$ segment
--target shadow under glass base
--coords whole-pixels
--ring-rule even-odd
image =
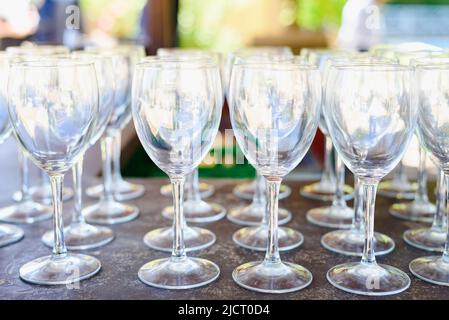
[[[315,225],[328,228],[347,229],[351,227],[354,214],[353,209],[348,207],[338,207],[331,206],[327,207],[323,207],[311,209],[307,211],[306,215],[307,221]]]
[[[66,253],[67,254],[56,256],[45,256],[34,260],[23,265],[19,270],[20,278],[25,281],[31,283],[45,285],[57,285],[74,283],[90,277],[96,274],[101,268],[101,264],[99,260],[91,256],[82,254]]]
[[[255,186],[255,179],[254,181],[247,183],[238,184],[233,190],[233,194],[239,198],[241,199],[248,200],[252,200],[254,196]],[[281,200],[287,198],[291,193],[291,188],[286,185],[282,184],[280,187],[279,192],[279,200]]]
[[[24,231],[20,228],[16,226],[12,225],[4,224],[0,224],[0,247],[1,247],[17,242],[23,238],[24,236]]]
[[[233,234],[232,238],[234,242],[239,246],[248,249],[258,251],[267,251],[268,235],[268,226],[264,225],[261,225],[257,227],[246,227],[238,230]],[[286,251],[294,249],[302,245],[304,241],[304,237],[300,232],[295,230],[291,228],[283,227],[278,227],[278,241],[279,251]]]
[[[267,263],[264,261],[256,261],[243,264],[233,270],[232,277],[236,283],[246,289],[258,292],[269,293],[286,293],[300,290],[310,285],[313,279],[312,273],[305,268],[299,265],[287,262],[271,263]]]
[[[445,246],[446,240],[446,230],[439,230],[435,228],[420,228],[418,229],[411,229],[404,232],[403,237],[404,241],[408,244],[416,248],[428,251],[435,252],[443,252]]]
[[[223,218],[226,214],[226,209],[222,206],[216,203],[210,203],[200,200],[196,201],[193,200],[189,201],[185,201],[183,205],[183,211],[186,222],[201,223],[209,223],[217,221]],[[173,206],[168,206],[163,209],[162,214],[163,217],[172,221],[174,216],[174,211]]]
[[[0,221],[11,223],[24,224],[30,224],[50,219],[53,215],[53,211],[51,207],[43,205],[32,200],[27,200],[29,201],[22,202],[0,209]]]
[[[266,205],[253,203],[248,206],[243,206],[235,207],[230,209],[227,215],[227,219],[232,222],[236,224],[247,226],[257,226],[261,224],[264,217],[266,213]],[[292,214],[287,210],[279,207],[278,212],[278,224],[281,225],[288,223],[292,218]]]
[[[39,202],[37,203],[51,204],[52,202],[52,192],[51,187],[48,183],[48,185],[41,185],[30,188],[30,193],[34,201]],[[73,198],[74,194],[74,192],[72,188],[64,186],[63,191],[63,201],[67,201]],[[22,194],[21,192],[17,192],[13,194],[13,199],[16,201],[22,198]]]
[[[67,250],[85,250],[97,248],[105,245],[109,243],[114,239],[114,232],[109,228],[101,226],[95,226],[84,223],[73,223],[64,228],[64,237]],[[42,240],[45,245],[52,248],[54,243],[54,231],[48,231],[42,236]]]
[[[127,180],[119,179],[113,182],[112,189],[114,194],[114,198],[118,201],[125,201],[135,199],[140,197],[144,195],[145,191],[145,187],[143,185],[131,183],[126,181]],[[87,188],[86,193],[89,197],[94,198],[101,198],[103,195],[103,184],[98,184]]]
[[[358,262],[348,263],[338,265],[330,269],[327,273],[327,279],[334,287],[347,292],[355,294],[371,296],[381,296],[397,294],[407,289],[410,285],[411,280],[406,273],[394,267],[382,264],[369,264]]]
[[[203,182],[200,181],[198,186],[201,198],[204,199],[208,198],[208,197],[212,196],[215,191],[215,189],[213,185]],[[171,184],[166,184],[161,187],[160,192],[163,196],[170,197],[172,197],[172,188]]]
[[[300,190],[300,194],[304,197],[308,199],[320,201],[324,201],[331,202],[334,196],[336,187],[334,182],[331,184],[326,182],[318,181],[320,182],[313,183],[305,186]],[[353,188],[348,185],[344,185],[343,190],[345,194],[344,198],[347,202],[353,198],[353,192],[354,192]]]
[[[322,236],[321,241],[322,246],[328,250],[336,253],[351,256],[356,256],[361,257],[363,253],[365,238],[364,232],[361,232],[357,230],[349,229],[351,230],[337,230],[329,232]],[[374,234],[374,251],[376,256],[379,256],[387,254],[393,251],[395,247],[395,242],[389,237],[376,231]]]
[[[412,260],[409,265],[409,268],[413,275],[427,282],[438,285],[449,286],[449,261],[445,261],[442,256],[431,256],[427,257],[422,257]]]
[[[97,224],[113,224],[124,223],[135,219],[139,215],[139,211],[138,207],[131,205],[121,203],[111,200],[107,201],[103,200],[95,204],[87,207],[83,210],[83,214],[87,222]]]
[[[381,196],[394,199],[413,200],[415,197],[415,193],[417,189],[417,184],[408,182],[392,180],[386,180],[388,181],[383,181],[379,183],[377,194]]]
[[[180,258],[170,257],[151,261],[141,267],[138,272],[139,279],[146,284],[154,287],[166,289],[189,289],[203,286],[212,282],[218,278],[220,273],[219,267],[214,263],[206,259],[185,257]]]
[[[393,216],[397,218],[410,221],[414,221],[430,223],[432,222],[436,211],[436,206],[429,202],[423,202],[413,201],[408,203],[397,203],[392,205],[389,209],[389,213]]]
[[[184,229],[184,237],[185,251],[190,252],[204,249],[213,245],[216,241],[216,237],[214,233],[204,228],[186,226]],[[172,252],[174,235],[173,227],[166,227],[153,230],[146,234],[143,239],[144,244],[150,248],[155,250],[167,252]]]

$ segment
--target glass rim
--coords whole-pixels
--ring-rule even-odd
[[[211,59],[207,59],[203,58],[197,59],[194,58],[190,59],[181,59],[174,57],[168,58],[161,58],[157,56],[150,56],[141,59],[138,63],[136,63],[135,67],[141,69],[157,69],[161,70],[180,69],[211,69],[215,68],[219,69],[218,64]]]
[[[238,67],[248,68],[258,66],[265,66],[259,69],[271,70],[275,70],[277,69],[281,71],[284,70],[290,70],[295,71],[293,70],[308,71],[317,71],[319,70],[318,66],[302,61],[298,61],[296,57],[294,56],[291,61],[244,61],[236,62],[233,66],[233,68]]]
[[[56,57],[46,57],[42,59],[36,60],[27,60],[11,61],[10,66],[16,68],[49,68],[72,67],[81,67],[90,66],[94,67],[96,63],[92,60],[84,60],[78,59],[69,55],[65,57],[60,56]]]
[[[386,71],[412,71],[412,67],[407,65],[403,65],[396,63],[375,63],[377,62],[371,63],[351,63],[349,62],[345,64],[331,64],[331,68],[342,70],[354,70],[379,72]]]
[[[447,58],[440,58],[438,59],[447,60],[447,62],[436,61],[428,63],[422,62],[424,63],[418,63],[413,65],[416,70],[428,70],[449,69],[449,57],[445,57]],[[415,62],[419,59],[415,59],[414,62]],[[432,60],[432,58],[429,59]]]

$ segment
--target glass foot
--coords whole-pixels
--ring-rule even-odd
[[[232,276],[235,282],[239,285],[247,289],[254,291],[266,293],[286,293],[300,290],[308,286],[312,281],[313,277],[310,271],[299,265],[285,262],[273,263],[267,263],[263,261],[245,263],[234,269]]]
[[[91,249],[103,246],[110,242],[115,238],[113,232],[110,228],[99,226],[95,226],[84,223],[72,223],[64,229],[64,237],[66,246],[68,250],[84,250]],[[54,241],[54,231],[47,231],[42,237],[43,243],[49,247],[53,247]]]
[[[410,285],[410,279],[407,274],[394,267],[382,264],[369,264],[357,262],[352,263],[347,263],[335,266],[327,272],[327,279],[332,285],[341,290],[355,294],[371,296],[381,296],[397,294],[407,289]]]
[[[422,228],[418,229],[413,229],[405,231],[403,235],[403,238],[406,243],[412,246],[423,250],[435,252],[443,252],[445,246],[446,240],[446,233],[444,230],[440,230],[433,228]]]
[[[304,186],[300,191],[300,194],[304,197],[308,199],[314,200],[331,202],[334,196],[336,187],[334,183],[330,184],[330,183],[320,181],[309,185]],[[345,194],[344,199],[348,201],[352,199],[354,190],[349,185],[345,185],[343,190]]]
[[[139,211],[138,207],[130,205],[124,204],[114,201],[100,201],[100,202],[91,206],[87,207],[83,210],[83,214],[87,222],[97,224],[115,224],[122,223],[130,221],[134,219],[139,215]]]
[[[40,186],[35,186],[31,188],[30,189],[30,193],[34,201],[39,202],[37,203],[51,204],[52,202],[52,195],[51,186],[49,185],[38,185]],[[63,201],[67,201],[73,198],[74,194],[74,192],[72,188],[64,186],[63,191]],[[22,196],[21,192],[18,196],[17,194],[16,197],[22,197]]]
[[[256,226],[260,225],[266,212],[266,205],[253,203],[248,206],[241,206],[230,209],[227,215],[227,219],[236,224],[247,226]],[[288,223],[292,217],[291,213],[287,209],[278,208],[278,224],[281,225]]]
[[[39,258],[25,264],[20,268],[19,273],[22,280],[35,284],[50,285],[70,284],[90,277],[96,274],[101,269],[101,264],[99,260],[91,256],[80,254],[68,253],[60,256],[47,256]]]
[[[183,210],[184,216],[187,222],[200,223],[209,223],[217,221],[223,218],[226,214],[226,209],[220,205],[215,203],[208,203],[202,200],[196,201],[192,200],[190,201],[185,201],[184,203]],[[167,219],[173,220],[174,215],[174,211],[173,206],[166,206],[162,212],[163,217]]]
[[[415,193],[417,189],[417,183],[411,183],[407,181],[393,180],[387,180],[379,183],[378,194],[384,197],[396,199],[413,200],[415,196]]]
[[[120,179],[120,180],[114,182],[112,187],[114,191],[114,198],[118,201],[125,201],[135,199],[141,197],[145,192],[145,188],[143,185],[135,184],[128,182],[124,180]],[[86,193],[89,197],[94,198],[101,198],[103,195],[103,186],[104,185],[100,184],[87,188]]]
[[[239,198],[246,200],[252,200],[254,196],[255,184],[255,179],[253,182],[238,184],[233,190],[233,194]],[[291,188],[286,185],[282,185],[280,186],[279,195],[279,200],[281,200],[287,198],[291,193]]]
[[[261,225],[257,227],[246,227],[238,230],[234,233],[232,238],[235,243],[239,246],[248,249],[258,251],[267,251],[268,235],[268,227],[265,225]],[[291,250],[300,246],[304,241],[303,235],[299,232],[293,229],[285,227],[278,227],[278,239],[279,251],[286,251]]]
[[[199,182],[199,189],[200,195],[202,199],[205,199],[211,196],[212,196],[215,191],[215,189],[213,185],[207,183],[201,182]],[[171,184],[168,184],[161,187],[160,191],[162,195],[168,197],[172,197],[172,188]]]
[[[14,225],[0,224],[0,247],[1,247],[17,242],[23,238],[24,237],[24,233],[22,229]]]
[[[435,214],[436,210],[436,206],[429,202],[423,202],[413,201],[409,203],[397,203],[392,205],[389,209],[389,213],[393,216],[400,219],[412,221],[425,222],[431,223]]]
[[[327,207],[316,208],[309,210],[306,215],[307,220],[311,223],[322,227],[342,229],[349,229],[352,225],[352,221],[354,214],[353,208],[345,207],[335,207],[331,206]]]
[[[349,230],[338,230],[327,233],[321,238],[321,243],[323,247],[333,252],[350,256],[362,256],[364,245],[364,233],[356,230],[351,229]],[[374,247],[375,255],[379,256],[387,254],[393,251],[395,247],[395,242],[389,237],[383,234],[375,232],[374,235]]]
[[[139,279],[146,284],[154,287],[166,289],[190,289],[206,285],[217,279],[220,273],[219,267],[214,263],[205,259],[184,257],[180,258],[170,257],[172,258],[167,258],[151,261],[141,267],[138,272]]]
[[[442,256],[431,256],[427,257],[421,257],[414,260],[409,263],[409,268],[413,275],[427,282],[439,285],[449,286],[449,262],[444,260]]]
[[[200,250],[207,248],[213,245],[216,241],[216,237],[214,233],[206,229],[197,227],[184,226],[184,235],[185,251],[188,252]],[[144,244],[153,249],[166,252],[171,252],[173,247],[174,232],[172,227],[166,227],[153,230],[147,233],[143,238]]]
[[[34,223],[50,219],[53,215],[51,208],[40,204],[31,200],[27,201],[18,203],[5,208],[0,209],[0,221],[9,222],[9,223],[28,224]]]

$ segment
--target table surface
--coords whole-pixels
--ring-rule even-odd
[[[167,254],[149,249],[142,242],[143,235],[150,230],[162,226],[169,226],[170,222],[162,218],[160,213],[163,207],[171,204],[171,199],[162,197],[159,192],[160,186],[168,181],[164,179],[134,180],[145,184],[146,190],[145,196],[130,202],[140,207],[141,213],[136,220],[111,227],[116,234],[116,239],[108,245],[87,252],[101,261],[102,269],[97,275],[80,283],[79,287],[31,285],[20,280],[17,272],[21,265],[37,257],[49,254],[50,250],[41,243],[40,236],[52,226],[51,221],[23,226],[26,236],[21,242],[0,248],[0,299],[202,299],[271,299],[384,299],[386,298],[370,298],[346,293],[335,288],[328,283],[325,276],[328,269],[337,264],[357,260],[357,258],[338,255],[325,250],[320,244],[320,237],[330,230],[312,225],[306,221],[305,214],[308,209],[324,205],[323,203],[307,200],[299,195],[298,191],[303,183],[295,182],[287,182],[292,188],[293,192],[291,196],[281,201],[280,205],[290,210],[293,214],[293,220],[288,225],[299,230],[305,235],[305,243],[298,249],[280,255],[283,260],[301,264],[310,270],[314,277],[312,284],[306,289],[294,293],[275,295],[252,292],[240,287],[233,282],[231,275],[233,269],[242,263],[263,259],[263,253],[250,251],[239,248],[232,242],[231,235],[240,227],[231,223],[226,219],[205,226],[217,234],[217,242],[210,248],[190,254],[209,259],[217,263],[222,271],[218,281],[204,287],[190,290],[172,291],[148,287],[137,278],[137,270],[148,261],[167,256]],[[412,259],[430,254],[406,245],[402,239],[402,234],[405,230],[419,226],[419,224],[395,219],[387,214],[387,208],[393,201],[378,197],[376,211],[376,230],[391,236],[396,243],[395,251],[384,257],[379,257],[377,261],[395,266],[407,272],[412,280],[410,288],[401,294],[387,297],[387,299],[449,299],[449,288],[426,283],[412,276],[408,270],[408,264]],[[233,196],[232,188],[242,180],[222,179],[218,180],[205,180],[214,184],[217,192],[208,200],[222,204],[227,208],[248,203]],[[69,222],[72,200],[64,205],[65,222]],[[10,200],[3,200],[0,205],[7,205]],[[85,196],[86,204],[94,202]]]

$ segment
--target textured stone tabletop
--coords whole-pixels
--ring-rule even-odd
[[[282,260],[300,263],[313,273],[314,279],[309,287],[299,292],[277,295],[264,294],[252,292],[239,287],[232,281],[231,272],[235,267],[245,262],[262,259],[264,254],[238,248],[231,240],[232,233],[240,227],[225,219],[205,226],[217,234],[217,243],[208,249],[190,254],[209,259],[217,263],[222,271],[218,281],[204,287],[190,290],[174,291],[152,288],[142,283],[137,277],[137,270],[148,261],[169,255],[147,248],[141,240],[146,232],[157,227],[170,225],[169,221],[163,219],[160,213],[163,207],[171,204],[171,199],[162,197],[159,192],[160,186],[168,181],[163,179],[147,179],[137,181],[145,184],[147,190],[144,197],[130,202],[140,207],[140,216],[135,221],[113,226],[117,238],[112,243],[87,253],[98,258],[102,264],[102,269],[97,275],[80,283],[78,288],[69,288],[65,286],[47,286],[31,285],[20,280],[18,274],[19,267],[30,260],[50,253],[50,249],[41,244],[40,236],[52,226],[51,221],[31,225],[23,226],[26,236],[22,241],[0,249],[0,299],[192,299],[336,299],[367,299],[367,297],[348,294],[333,287],[326,280],[326,271],[334,265],[358,259],[330,253],[320,245],[320,237],[329,230],[311,225],[305,220],[305,213],[308,209],[323,205],[323,203],[307,200],[299,196],[300,182],[287,182],[292,188],[293,192],[291,196],[281,201],[280,205],[290,210],[293,214],[293,220],[288,225],[301,231],[305,237],[305,243],[298,249],[281,254]],[[408,270],[408,264],[413,258],[430,254],[407,246],[402,239],[402,234],[406,229],[418,226],[416,223],[401,221],[388,215],[387,209],[391,201],[378,196],[376,211],[376,230],[392,237],[397,242],[394,252],[377,260],[395,266],[407,272],[412,280],[411,287],[402,294],[387,297],[387,299],[449,299],[449,288],[426,283],[412,276]],[[216,193],[208,200],[218,202],[227,208],[246,203],[235,198],[232,193],[232,189],[240,180],[207,180],[216,186]],[[70,218],[72,200],[64,205],[66,223]],[[2,195],[1,207],[12,202]],[[85,202],[92,204],[92,200],[85,197]]]

